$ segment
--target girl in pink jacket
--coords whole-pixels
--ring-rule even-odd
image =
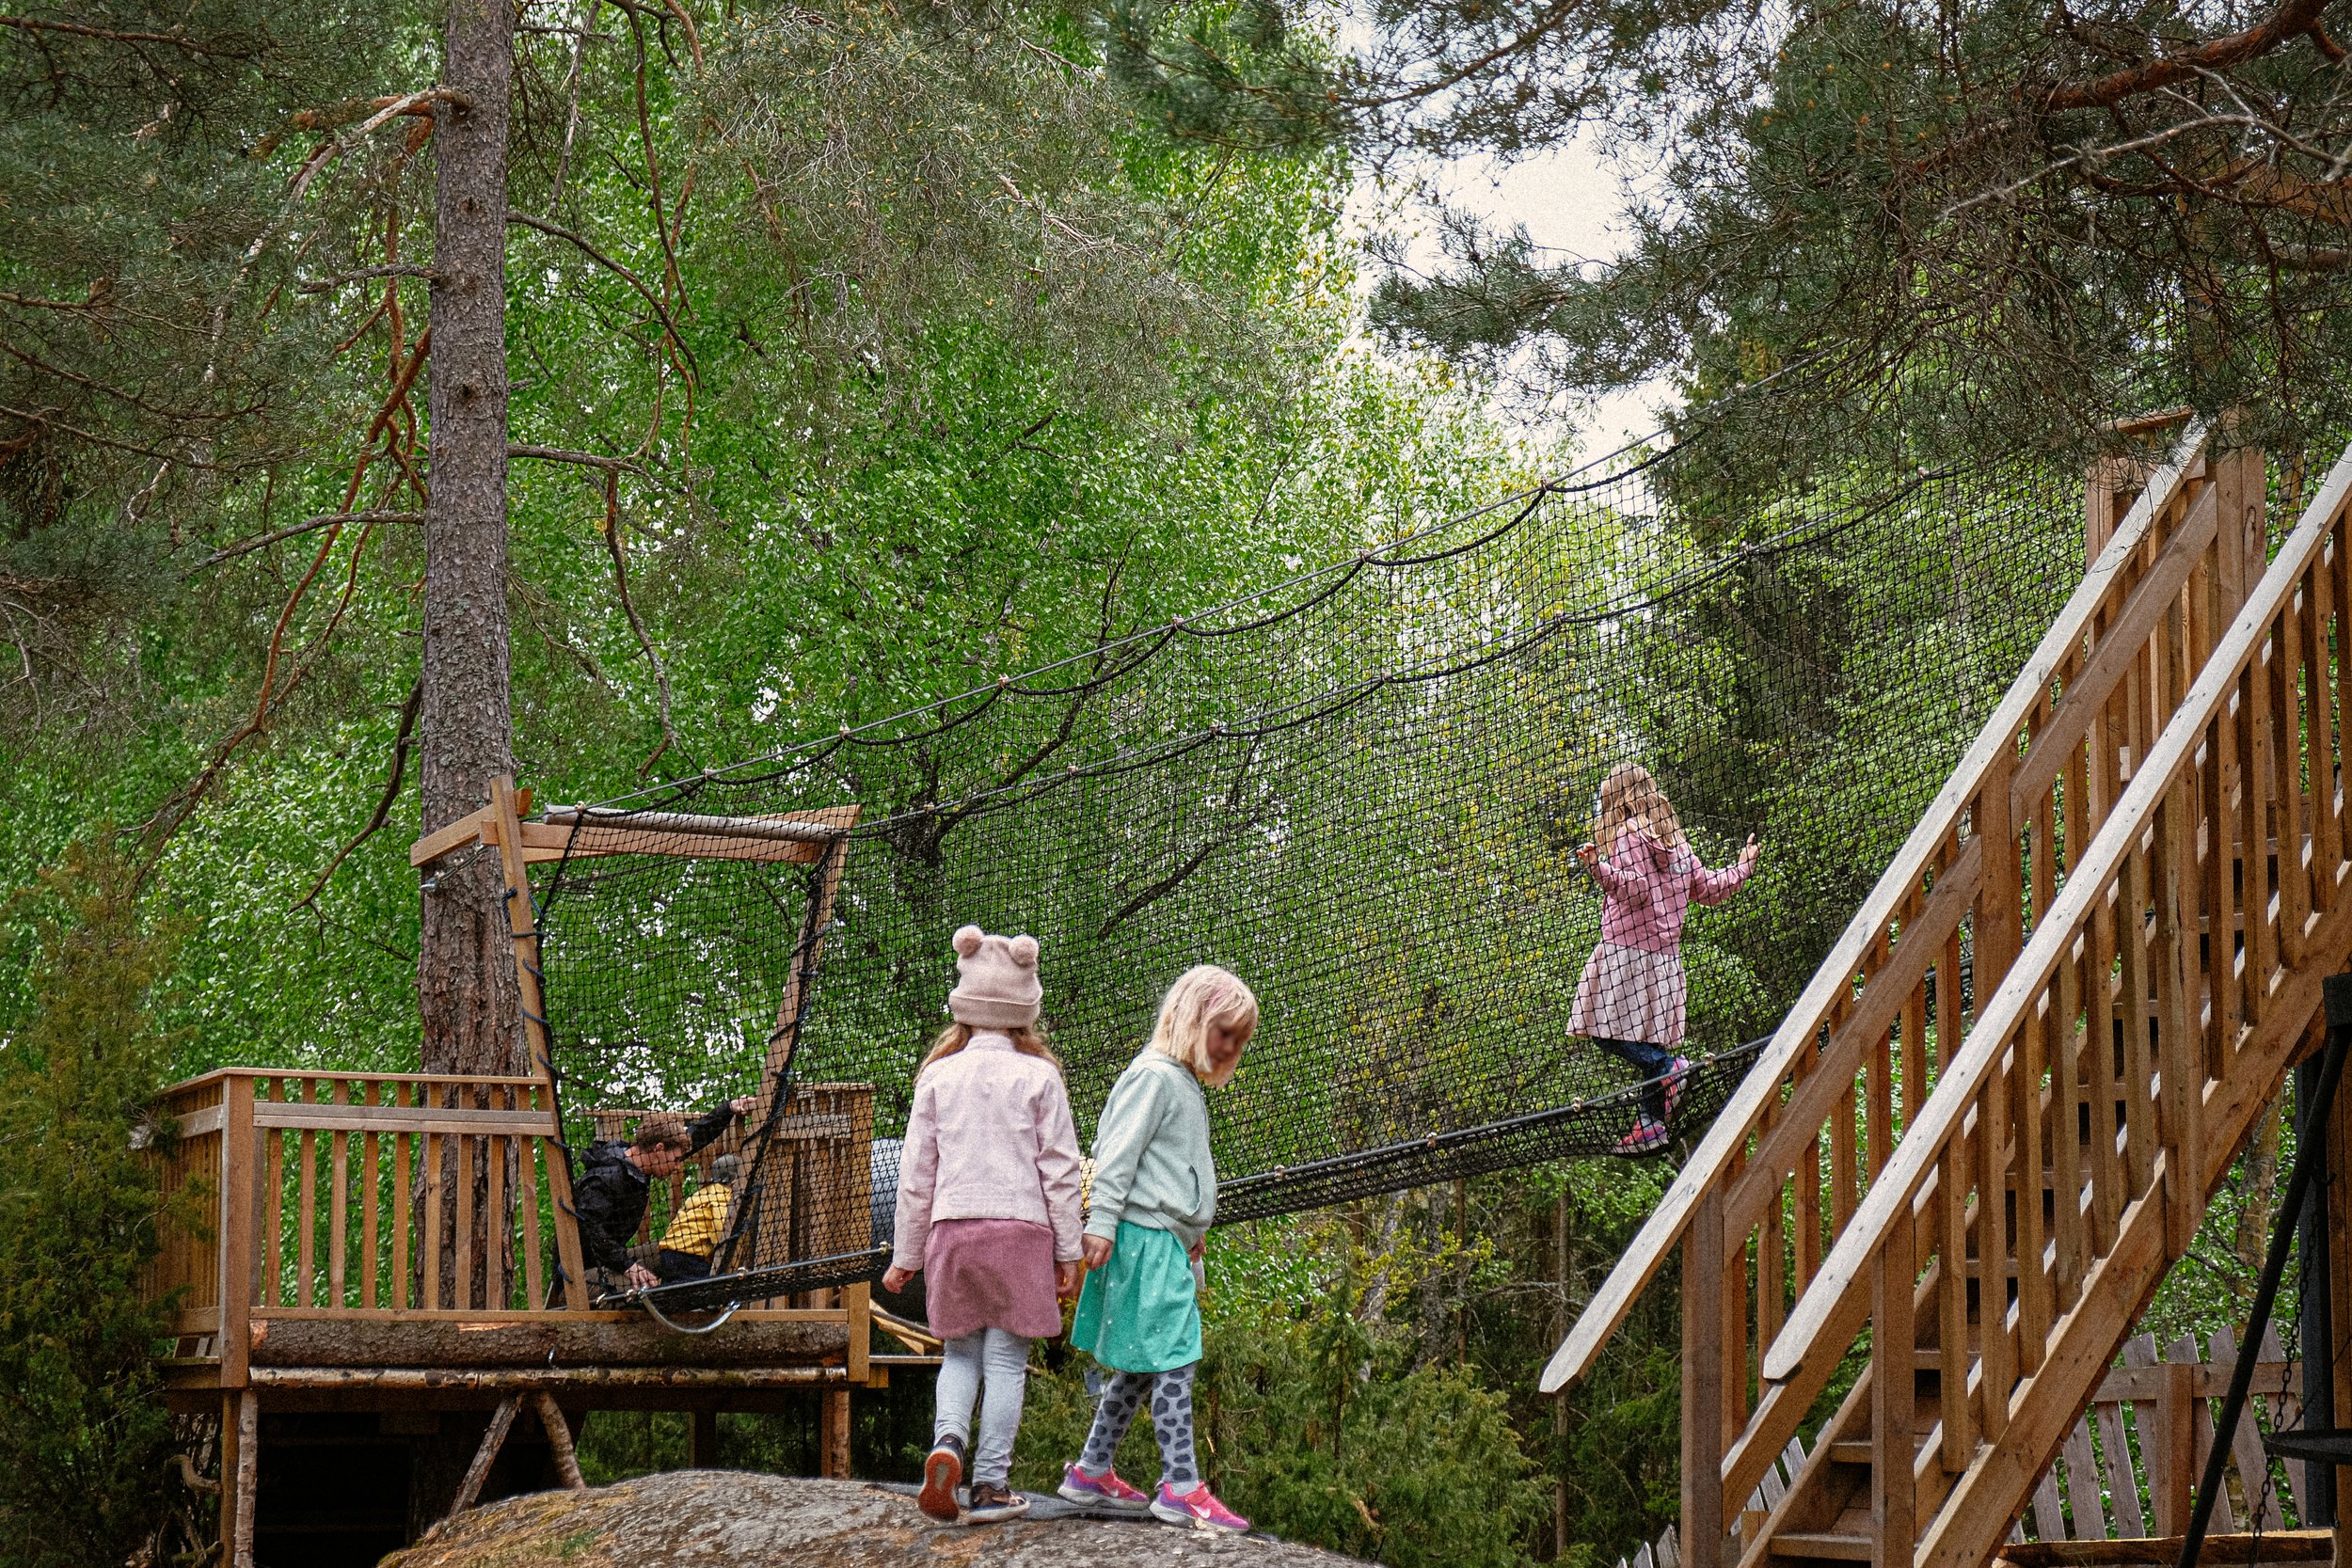
[[[1030,1340],[1060,1332],[1059,1300],[1076,1295],[1081,1276],[1080,1155],[1059,1063],[1036,1026],[1041,997],[1035,939],[989,935],[969,925],[953,935],[961,977],[948,1001],[953,1022],[933,1045],[918,1073],[899,1168],[893,1261],[882,1281],[894,1292],[924,1272],[930,1328],[945,1342],[935,1395],[934,1440],[918,1502],[925,1513],[950,1523],[959,1517],[957,1492],[970,1454],[969,1516],[975,1523],[1008,1519],[1027,1512],[1027,1500],[1008,1488],[1010,1456],[1021,1418]],[[984,1384],[976,1444],[971,1418]]]
[[[1600,785],[1597,843],[1581,846],[1577,854],[1605,893],[1601,940],[1583,969],[1568,1029],[1632,1066],[1645,1082],[1635,1126],[1616,1146],[1618,1153],[1644,1154],[1662,1148],[1690,1063],[1680,1051],[1686,1029],[1687,981],[1678,945],[1690,904],[1722,904],[1749,878],[1760,849],[1751,834],[1735,865],[1710,871],[1695,856],[1669,799],[1645,768],[1627,762],[1613,768]]]

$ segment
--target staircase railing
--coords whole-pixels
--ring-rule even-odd
[[[2091,518],[2104,547],[2005,697],[1652,1216],[1547,1368],[1541,1386],[1550,1392],[1584,1375],[1675,1246],[1684,1246],[1685,1300],[1710,1306],[1685,1315],[1684,1542],[1721,1537],[1724,1499],[1753,1492],[1827,1376],[1758,1383],[1753,1375],[1785,1334],[1788,1305],[1804,1295],[1923,1107],[1938,1053],[1961,1037],[1969,978],[1979,1000],[2006,975],[2027,926],[2053,903],[2059,848],[2094,833],[2188,682],[2179,660],[2201,652],[2259,570],[2263,469],[2259,454],[2207,455],[2203,431],[2191,426],[2121,519]],[[2106,484],[2093,487],[2092,506],[2122,499]]]
[[[2352,452],[2346,453],[2207,659],[2200,657],[2200,619],[2215,612],[2192,593],[2166,610],[2147,678],[2182,697],[2098,832],[2085,846],[2003,980],[1762,1359],[1769,1399],[1818,1387],[1869,1324],[1870,1503],[1876,1561],[1975,1567],[1999,1541],[2169,1261],[2182,1256],[2214,1189],[2313,1023],[2322,975],[2352,948],[2340,763],[2352,690],[2333,661],[2352,641]],[[1941,1402],[1931,1424],[1912,1407],[1922,1344],[1932,1348]]]

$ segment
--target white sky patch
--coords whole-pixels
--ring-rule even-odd
[[[1386,231],[1404,238],[1406,261],[1418,269],[1433,270],[1443,264],[1433,217],[1416,189],[1476,215],[1502,232],[1518,224],[1558,263],[1605,263],[1621,255],[1632,239],[1625,221],[1627,184],[1642,184],[1641,170],[1602,150],[1599,136],[1587,135],[1508,164],[1487,155],[1396,166],[1384,182],[1366,176],[1351,194],[1347,214],[1358,232]],[[1668,384],[1648,383],[1589,400],[1552,397],[1538,401],[1513,388],[1498,390],[1512,418],[1537,422],[1541,435],[1572,434],[1585,458],[1596,457],[1654,432],[1675,399]],[[1378,273],[1368,265],[1362,284],[1369,289]]]

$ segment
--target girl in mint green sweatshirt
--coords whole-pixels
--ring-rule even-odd
[[[1229,1083],[1259,1019],[1258,1002],[1245,983],[1226,970],[1203,964],[1183,974],[1162,1002],[1152,1040],[1115,1084],[1098,1124],[1089,1216],[1082,1243],[1088,1274],[1071,1329],[1071,1343],[1091,1354],[1107,1373],[1092,1427],[1079,1460],[1067,1467],[1059,1494],[1073,1502],[1148,1512],[1166,1522],[1241,1532],[1249,1525],[1216,1498],[1200,1475],[1192,1422],[1193,1380],[1202,1350],[1197,1267],[1216,1206],[1216,1178],[1202,1085]],[[1150,1498],[1116,1476],[1112,1461],[1120,1442],[1148,1397],[1164,1475]]]

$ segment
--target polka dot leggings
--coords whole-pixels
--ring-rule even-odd
[[[1096,1413],[1079,1462],[1083,1469],[1097,1476],[1110,1469],[1118,1448],[1146,1399],[1150,1399],[1153,1433],[1162,1456],[1164,1483],[1180,1494],[1200,1485],[1194,1436],[1193,1392],[1198,1362],[1161,1372],[1130,1372],[1105,1369]]]

